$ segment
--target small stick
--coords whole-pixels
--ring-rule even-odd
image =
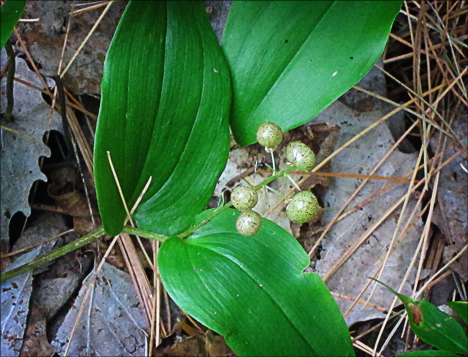
[[[5,44],[5,49],[7,53],[8,57],[8,71],[6,87],[7,105],[6,110],[4,114],[4,118],[8,121],[13,121],[13,115],[12,115],[14,104],[14,97],[13,93],[14,87],[15,62],[15,56],[13,48],[10,42],[8,40]]]

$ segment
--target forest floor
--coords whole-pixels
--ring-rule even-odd
[[[287,196],[294,188],[287,179],[275,181],[271,186],[276,192],[262,191],[256,211],[294,235],[312,260],[307,270],[319,273],[336,299],[352,334],[356,355],[392,356],[403,351],[431,348],[416,338],[405,322],[404,308],[387,290],[368,279],[373,276],[406,295],[422,297],[448,312],[447,300],[467,300],[468,260],[467,246],[468,226],[468,117],[467,72],[468,5],[460,1],[406,1],[396,19],[384,53],[366,77],[310,122],[287,133],[276,153],[278,167],[286,166],[285,149],[288,142],[299,140],[313,148],[319,163],[329,161],[314,175],[292,174],[302,189],[314,191],[324,209],[313,221],[303,224],[290,223],[285,211],[286,203],[276,194]],[[100,87],[106,53],[127,2],[105,1],[80,5],[71,1],[29,1],[21,21],[12,37],[16,56],[15,123],[1,121],[2,144],[2,212],[1,271],[25,264],[89,233],[100,225],[93,179],[93,145],[100,100]],[[235,356],[222,337],[196,322],[173,303],[148,264],[155,247],[150,241],[123,234],[115,246],[107,236],[2,284],[2,355],[33,356],[73,354],[90,355],[106,340],[105,355],[146,355],[153,325],[159,326],[153,356]],[[266,177],[272,158],[257,144],[240,148],[232,139],[230,157],[210,202],[210,208],[230,199],[230,191],[241,183],[258,184]],[[231,2],[204,1],[216,34],[220,41]],[[56,74],[61,73],[67,99],[66,122],[62,121],[56,98]],[[2,112],[5,107],[6,53],[2,50],[1,72]],[[158,314],[153,314],[153,295],[158,297]],[[107,331],[99,341],[93,340],[93,333]],[[352,137],[356,139],[350,146],[343,147]],[[368,135],[369,126],[379,123]],[[13,337],[6,339],[4,329]]]

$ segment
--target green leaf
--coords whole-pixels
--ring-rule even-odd
[[[422,350],[420,351],[415,351],[407,352],[397,355],[397,357],[458,357],[460,356],[450,351],[436,350]]]
[[[375,279],[372,279],[377,281],[386,287],[402,301],[408,314],[408,319],[413,332],[422,340],[440,350],[448,351],[455,353],[468,354],[468,341],[462,327],[456,320],[446,313],[440,310],[435,306],[427,301],[414,299],[399,293]]]
[[[313,118],[356,83],[369,71],[384,49],[393,22],[401,7],[401,1],[240,1],[232,4],[229,12],[223,37],[223,45],[232,73],[234,94],[231,118],[231,126],[236,142],[243,146],[254,143],[256,139],[256,130],[263,123],[269,121],[276,123],[285,131],[297,127]]]
[[[447,302],[447,304],[464,322],[468,324],[468,303],[465,301],[449,301],[451,302]]]
[[[236,229],[236,220],[241,212],[230,209],[221,213],[187,240],[171,237],[163,243],[158,258],[159,268],[164,285],[173,300],[185,311],[211,329],[225,336],[227,344],[240,356],[350,356],[354,354],[348,329],[338,307],[323,281],[317,274],[302,272],[309,264],[309,258],[297,241],[287,232],[272,222],[265,219],[259,232],[252,237],[241,236]]]
[[[0,48],[4,47],[19,19],[24,11],[26,0],[9,0],[1,7],[0,24]]]
[[[108,161],[107,152],[109,150],[129,211],[134,204],[151,175],[152,182],[134,216],[139,228],[167,235],[176,234],[190,226],[195,216],[205,208],[219,176],[224,168],[229,151],[229,136],[228,119],[231,97],[230,76],[226,61],[210,24],[202,2],[131,1],[127,7],[117,29],[105,61],[102,85],[102,98],[95,143],[95,179],[100,212],[106,232],[112,236],[121,232],[126,215]]]

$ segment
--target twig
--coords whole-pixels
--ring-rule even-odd
[[[15,67],[16,69],[15,62],[15,55],[13,47],[8,40],[5,44],[5,49],[7,53],[8,57],[8,73],[6,87],[7,106],[4,114],[4,118],[8,121],[12,121],[13,117],[12,112],[13,114],[14,100],[14,81]]]

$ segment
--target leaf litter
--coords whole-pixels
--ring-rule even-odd
[[[18,27],[32,57],[42,65],[41,73],[47,76],[55,75],[61,59],[62,48],[66,33],[66,28],[72,8],[72,1],[28,1],[22,18],[40,18],[39,22],[27,22]],[[126,6],[126,2],[117,2],[112,5],[95,32],[89,39],[72,65],[63,78],[64,85],[75,94],[92,93],[100,93],[100,87],[103,71],[103,67],[105,56],[118,22]],[[102,9],[96,11],[85,12],[72,19],[72,25],[64,55],[64,64],[68,63],[90,31]],[[75,11],[81,8],[75,5]]]
[[[369,237],[367,242],[333,275],[329,278],[328,283],[332,291],[354,298],[358,295],[366,280],[366,275],[361,267],[361,263],[369,274],[375,271],[383,256],[395,228],[398,215],[394,213]],[[316,269],[323,274],[327,273],[328,267],[332,266],[341,252],[345,251],[352,241],[345,238],[358,237],[380,216],[382,211],[405,193],[405,184],[400,184],[365,206],[334,225],[322,243],[322,250],[316,264]],[[394,141],[391,134],[397,137],[401,132],[401,116],[394,124],[390,125],[390,132],[383,124],[373,131],[373,135],[369,134],[347,150],[360,159],[352,162],[345,152],[332,160],[331,171],[339,173],[352,172],[359,168],[364,174],[374,166],[370,163],[385,154],[384,147],[389,148]],[[377,108],[377,102],[364,95],[357,100],[350,99],[346,104],[353,105],[357,112],[337,102],[320,116],[334,113],[322,121],[328,124],[341,127],[338,146],[342,144],[348,129],[355,130],[359,127],[361,119],[370,123],[389,111],[384,108]],[[219,182],[215,195],[220,196],[226,183],[253,167],[268,160],[265,155],[251,148],[233,149],[225,172]],[[285,195],[292,187],[285,178],[284,183],[279,180],[272,186],[278,193],[267,191],[263,192],[265,203],[255,208],[263,214],[270,214],[269,218],[278,221],[281,226],[291,232],[299,239],[304,239],[304,232],[311,233],[302,227],[289,225],[284,218],[284,203],[280,204],[273,213],[269,213],[278,200],[278,194]],[[409,253],[405,254],[405,249],[414,253],[417,232],[421,233],[421,222],[418,221],[415,229],[397,244],[387,264],[390,268],[380,279],[393,286],[401,282],[403,268],[394,273],[394,267],[407,266]],[[336,177],[324,184],[327,188],[321,199],[326,204],[321,225],[325,226],[343,202],[340,192],[345,188],[349,196],[360,180]],[[402,177],[415,163],[415,155],[394,152],[383,167],[375,174]],[[462,202],[461,197],[452,194],[462,187],[466,176],[459,164],[467,161],[461,160],[451,167],[451,174],[446,179],[453,178],[455,173],[462,179],[455,183],[456,188],[444,186],[445,181],[441,182],[439,189],[445,196],[445,216],[452,217],[446,212],[459,213],[464,211],[450,206],[451,201]],[[380,310],[367,306],[362,312],[360,307],[355,307],[347,317],[348,324],[365,319],[385,316]],[[371,180],[349,207],[365,199],[389,183]],[[454,243],[453,251],[457,253],[463,244],[463,234],[466,230],[466,219],[464,228],[458,233],[459,225],[450,228]],[[356,145],[362,150],[369,147],[370,143],[376,136],[382,144],[382,151],[375,152],[372,146],[366,151],[372,151],[371,155],[360,152]],[[389,305],[384,298],[382,301],[378,287],[371,301],[376,305],[385,306]],[[350,302],[337,296],[337,300],[343,312],[349,307]],[[213,1],[213,9],[219,23],[227,9],[217,10]],[[255,184],[262,176],[262,172],[258,172],[248,178],[250,183]],[[445,249],[445,263],[455,254]],[[284,164],[283,156],[280,152],[277,157],[279,166]],[[217,24],[216,30],[219,38],[224,24]],[[411,212],[415,204],[415,200],[411,199],[407,212]],[[359,217],[346,227],[345,223],[354,216]],[[381,88],[377,87],[370,90],[382,95]],[[461,272],[464,265],[454,265],[455,269]],[[412,291],[408,283],[402,292]],[[443,218],[439,218],[438,225],[444,226]],[[88,350],[88,344],[82,344],[80,348]],[[96,330],[92,328],[86,332],[91,335]],[[75,310],[79,307],[77,303],[80,297],[75,302]],[[368,292],[361,298],[366,299]],[[338,238],[335,242],[330,237]],[[403,151],[409,153],[410,148]],[[366,78],[372,78],[370,73]],[[346,98],[340,99],[346,103]],[[256,158],[250,160],[253,154]],[[96,293],[92,302],[97,298]]]
[[[459,156],[454,160],[442,171],[438,190],[439,194],[439,209],[435,211],[434,222],[443,231],[445,236],[448,237],[449,243],[444,250],[444,263],[448,263],[463,247],[466,243],[468,238],[468,174],[462,167],[468,168],[467,159]],[[454,130],[461,139],[461,143],[466,147],[468,144],[468,117],[461,113],[457,115],[453,125]],[[463,254],[458,261],[451,266],[462,277],[463,281],[468,281],[468,254]],[[456,153],[458,149],[454,147],[444,154],[443,161]],[[431,140],[431,146],[435,151],[437,139],[437,136]]]
[[[82,306],[83,298],[94,271],[86,278],[73,307],[69,312],[52,343],[57,348],[58,354],[64,352],[77,317],[80,308],[84,309],[68,351],[68,355],[94,355],[117,356],[121,355],[132,356],[141,356],[145,354],[145,348],[147,341],[149,328],[146,324],[142,310],[131,280],[129,274],[118,269],[109,264],[105,263],[98,274],[91,298]]]
[[[2,356],[18,356],[23,344],[23,337],[26,326],[26,322],[29,309],[29,303],[32,290],[32,272],[27,272],[6,281],[2,283],[0,287],[1,291],[1,349],[0,351]],[[25,264],[33,260],[39,253],[42,248],[38,247],[20,257],[7,269],[7,271]]]
[[[50,350],[45,333],[47,317],[52,316],[63,306],[71,295],[70,289],[74,286],[69,282],[59,290],[45,292],[43,287],[48,281],[41,280],[32,288],[33,276],[46,270],[49,266],[43,266],[32,271],[10,279],[2,283],[2,356],[17,356],[21,350],[22,355],[43,355]],[[50,252],[56,247],[60,245],[60,241],[51,241],[44,243],[44,239],[64,232],[67,228],[64,216],[56,213],[46,213],[28,227],[13,247],[13,252],[39,244],[36,248],[16,258],[6,271],[22,265]],[[28,316],[27,330],[25,334],[26,316]],[[2,263],[7,264],[6,259]],[[79,285],[75,284],[75,288]]]
[[[39,159],[44,156],[50,157],[50,149],[43,143],[43,136],[46,131],[53,130],[63,131],[60,117],[57,112],[51,110],[50,106],[45,102],[39,91],[16,81],[14,88],[15,103],[13,113],[14,121],[7,123],[2,122],[1,139],[1,244],[6,246],[10,245],[8,232],[9,222],[12,216],[19,211],[29,216],[31,212],[28,200],[31,187],[36,180],[48,181],[46,177],[39,169]],[[42,84],[36,74],[29,69],[25,61],[20,58],[16,58],[16,72],[15,76],[42,89]],[[0,101],[2,109],[6,107],[6,82],[4,79],[1,83],[1,94]],[[1,65],[6,64],[6,56],[4,48],[1,52]],[[47,85],[52,87],[55,83],[47,78]]]
[[[334,224],[326,237],[322,242],[321,258],[317,261],[316,270],[322,277],[353,243],[360,237],[405,193],[409,184],[401,183],[356,211]],[[368,283],[368,277],[373,276],[391,244],[393,235],[397,227],[398,210],[381,224],[327,282],[331,291],[355,298]],[[380,125],[370,133],[354,143],[333,159],[331,165],[331,172],[353,172],[368,174],[393,145],[394,141],[390,131],[386,125]],[[383,116],[381,111],[362,113],[352,111],[338,100],[321,113],[315,120],[341,126],[343,129],[339,132],[338,146],[342,145],[354,136]],[[422,231],[422,221],[393,247],[394,248],[381,279],[396,287],[401,282],[410,263]],[[337,178],[333,180],[323,198],[325,210],[322,224],[327,225],[355,190],[362,179]],[[375,175],[390,177],[403,177],[416,165],[417,155],[394,151],[379,169]],[[357,205],[392,183],[383,181],[370,180],[350,203],[349,208]],[[357,307],[346,317],[347,324],[385,316],[383,312],[370,307],[363,308]],[[377,287],[371,302],[384,307],[390,305],[393,299],[383,287]],[[344,314],[353,302],[344,299],[336,299]],[[411,199],[407,212],[411,212],[417,200]],[[411,293],[411,286],[407,283],[403,293]],[[370,290],[363,295],[364,300],[369,296]]]

